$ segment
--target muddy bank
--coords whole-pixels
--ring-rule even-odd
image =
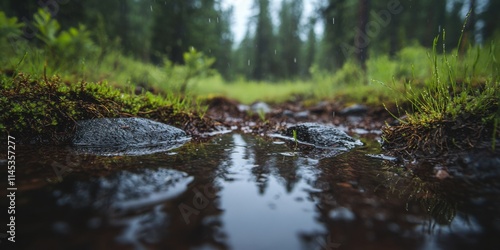
[[[301,101],[291,102],[275,105],[269,105],[269,110],[260,113],[253,112],[251,106],[241,108],[241,104],[225,98],[212,98],[209,103],[208,117],[216,121],[225,127],[261,135],[277,131],[286,131],[287,126],[303,122],[314,122],[333,125],[354,136],[374,139],[382,142],[382,147],[385,155],[393,156],[401,167],[408,170],[417,177],[428,183],[433,183],[434,191],[444,191],[445,195],[456,196],[459,200],[461,195],[473,197],[478,195],[488,201],[490,195],[500,195],[500,147],[492,148],[491,129],[487,129],[471,122],[462,126],[442,126],[434,128],[428,128],[423,132],[419,130],[410,130],[403,125],[389,113],[396,113],[396,107],[388,107],[389,111],[381,107],[366,106],[358,104],[346,104],[338,102],[321,102],[310,104]],[[500,139],[496,144],[500,146]],[[301,150],[310,150],[303,147]],[[467,190],[466,195],[462,190]],[[496,209],[500,206],[493,205]]]

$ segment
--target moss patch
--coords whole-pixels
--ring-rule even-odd
[[[176,96],[161,96],[152,94],[148,92],[140,95],[125,92],[110,86],[106,82],[90,83],[82,81],[78,83],[63,82],[58,76],[48,77],[34,77],[30,75],[20,73],[12,77],[1,75],[0,80],[0,132],[1,136],[13,135],[18,140],[25,143],[49,143],[53,144],[64,143],[70,138],[78,120],[106,117],[143,117],[166,123],[183,129],[192,134],[196,134],[201,131],[208,130],[212,127],[212,122],[190,109],[189,99]]]

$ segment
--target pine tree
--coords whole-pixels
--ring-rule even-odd
[[[304,55],[302,56],[304,63],[303,61],[302,68],[302,75],[309,75],[309,71],[315,62],[317,49],[317,40],[316,36],[315,29],[314,30],[317,21],[315,16],[311,16],[310,18],[309,16],[308,28],[308,32],[307,39],[304,51]]]
[[[269,0],[256,0],[255,4],[260,12],[257,14],[257,19],[255,35],[255,51],[254,60],[255,62],[252,77],[253,79],[258,80],[270,79],[273,75],[272,71],[272,67],[274,62],[273,57],[275,45],[274,42],[273,26],[270,15],[269,10]]]
[[[278,35],[279,47],[278,59],[281,66],[279,71],[275,71],[283,78],[288,79],[295,77],[300,73],[299,62],[301,61],[300,54],[302,43],[300,36],[300,24],[303,6],[302,0],[283,0],[282,3],[279,15],[280,19],[280,23]]]

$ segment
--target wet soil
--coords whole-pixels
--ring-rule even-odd
[[[237,129],[258,134],[266,133],[279,130],[285,128],[287,124],[294,124],[304,122],[312,122],[335,125],[349,131],[361,134],[370,134],[375,135],[380,134],[381,128],[387,123],[394,123],[396,119],[389,114],[383,107],[367,107],[359,112],[343,112],[347,108],[356,104],[348,104],[340,102],[331,102],[325,101],[314,103],[310,103],[306,101],[296,100],[278,104],[270,105],[270,111],[264,114],[251,110],[251,106],[242,105],[236,101],[221,97],[216,97],[207,101],[209,108],[206,116],[215,121],[213,128],[217,128],[217,126],[223,126],[227,128]]]

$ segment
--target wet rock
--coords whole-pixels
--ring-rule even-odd
[[[312,107],[309,109],[311,113],[316,114],[328,113],[332,111],[330,103],[325,101],[321,101],[323,102],[320,102],[316,105],[313,107]]]
[[[329,214],[330,218],[334,220],[340,220],[351,221],[355,219],[356,217],[354,213],[349,209],[344,207],[339,207],[337,208],[332,210]]]
[[[295,118],[304,119],[308,118],[310,114],[310,112],[306,110],[307,111],[296,112],[294,115]]]
[[[347,116],[361,116],[365,114],[368,110],[368,107],[364,105],[360,104],[355,104],[341,110],[339,113],[340,115]]]
[[[439,170],[438,170],[435,175],[435,177],[441,180],[447,178],[449,178],[450,177],[447,171],[445,170],[441,170],[443,169]]]
[[[130,155],[139,155],[168,150],[179,146],[186,142],[189,138],[184,131],[169,125],[142,118],[100,118],[98,119],[86,120],[78,122],[76,131],[71,143],[83,152],[104,155],[119,155],[123,154]]]
[[[295,113],[293,111],[289,110],[284,110],[282,113],[283,116],[290,117],[294,117]]]
[[[362,142],[351,137],[344,132],[332,126],[318,124],[316,123],[303,123],[288,128],[284,133],[284,135],[294,140],[294,131],[296,131],[297,140],[302,143],[313,145],[317,147],[321,147],[341,149],[351,149],[356,146],[363,145]]]
[[[248,105],[240,104],[237,106],[239,112],[246,112],[251,109],[250,108]]]
[[[260,112],[266,113],[266,114],[271,112],[271,109],[269,105],[263,102],[256,102],[258,103],[254,103],[251,107],[251,111],[259,113]]]

